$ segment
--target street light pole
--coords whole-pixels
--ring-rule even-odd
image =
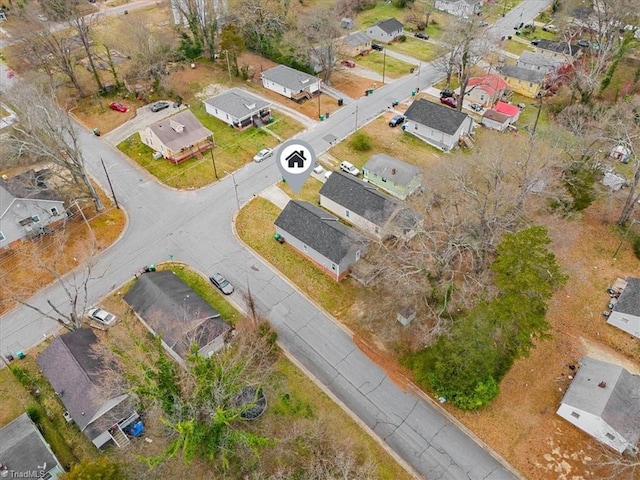
[[[229,172],[225,171],[226,175],[231,175],[234,186],[234,189],[237,206],[238,211],[240,211],[240,203],[238,193],[238,185],[235,179],[235,176],[233,172]]]
[[[320,78],[318,77],[318,116],[319,120],[321,116],[321,103],[320,98],[321,94],[320,87]]]
[[[102,158],[100,160],[104,170],[108,183],[109,187],[111,191],[114,202],[117,209],[120,209],[119,204],[112,185],[106,166]]]
[[[219,177],[217,173],[216,165],[215,160],[213,153],[213,148],[210,149],[210,150],[214,172],[216,179],[219,179]]]

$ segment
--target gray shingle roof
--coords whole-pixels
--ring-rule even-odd
[[[366,243],[366,239],[354,230],[339,222],[337,218],[323,209],[304,201],[291,200],[275,221],[275,225],[287,232],[334,263],[339,264],[347,255],[352,248]],[[330,178],[339,174],[334,172]]]
[[[209,137],[214,136],[212,132],[205,128],[193,114],[189,109],[172,116],[159,121],[147,127],[151,129],[164,145],[174,151],[178,151],[182,148],[187,148]],[[181,132],[176,131],[173,126],[178,124],[185,126]]]
[[[535,70],[529,69],[521,67],[506,65],[499,71],[503,76],[508,77],[514,78],[532,83],[542,83],[546,72]]]
[[[407,186],[415,176],[421,173],[421,169],[417,167],[385,154],[378,154],[373,156],[364,164],[363,169],[392,180],[397,184]]]
[[[98,339],[91,328],[82,328],[57,337],[53,341],[37,358],[37,363],[53,388],[59,395],[63,403],[80,429],[84,430],[105,401],[104,392],[99,392],[98,386],[102,383],[101,375],[107,363],[101,358],[94,354],[93,345],[97,343]]]
[[[201,349],[232,328],[220,318],[220,314],[193,290],[171,271],[157,271],[143,274],[123,298],[139,316],[152,328],[157,335],[161,336],[165,343],[184,359],[187,355],[191,343],[196,343]]]
[[[269,106],[271,103],[267,101],[242,90],[237,87],[208,99],[203,102],[239,120],[246,118]]]
[[[430,102],[424,99],[419,99],[414,101],[405,113],[407,119],[450,135],[453,135],[468,116],[468,115],[458,111],[450,107]]]
[[[363,45],[365,45],[371,42],[371,40],[364,32],[358,31],[359,32],[354,32],[350,34],[343,37],[343,42],[353,47],[357,47]]]
[[[614,311],[633,315],[640,316],[640,278],[633,278],[629,277],[627,280],[627,285],[624,289],[619,297],[617,302],[613,309]]]
[[[524,51],[520,56],[518,60],[518,67],[522,63],[524,64],[545,67],[553,68],[558,66],[562,64],[562,60],[550,57],[549,55],[546,55],[529,51]]]
[[[262,73],[262,78],[272,81],[289,89],[295,92],[298,92],[307,88],[310,84],[318,82],[318,78],[303,72],[294,69],[284,65],[278,65]]]
[[[492,109],[488,109],[483,113],[483,117],[498,122],[503,123],[511,118],[511,117],[508,116],[502,113],[496,111]]]
[[[360,180],[349,174],[341,172],[334,172],[327,180],[320,190],[320,194],[379,226],[383,226],[392,216],[403,203],[387,195],[382,193],[376,188],[367,183]]]
[[[0,462],[8,468],[6,469],[16,472],[28,472],[42,470],[42,465],[47,464],[46,471],[51,470],[55,465],[59,465],[59,462],[45,443],[36,427],[25,412],[0,430]]]
[[[53,200],[61,201],[60,197],[49,187],[48,182],[51,172],[47,169],[37,171],[30,169],[23,173],[6,179],[0,178],[0,189],[3,189],[8,194],[14,198]],[[4,202],[5,196],[2,196]]]
[[[398,30],[403,28],[403,24],[395,18],[390,18],[385,20],[379,21],[376,25],[386,33],[390,34]]]
[[[581,47],[577,45],[571,45],[566,42],[556,42],[545,39],[541,39],[536,46],[538,48],[568,55],[574,56],[581,51]]]
[[[640,377],[629,373],[626,369],[620,366],[588,357],[582,357],[581,366],[564,396],[562,403],[591,413],[600,417],[605,421],[628,441],[635,445],[640,439]],[[600,387],[601,382],[604,382],[604,388]]]

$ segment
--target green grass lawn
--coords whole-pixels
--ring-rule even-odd
[[[529,44],[513,40],[506,39],[500,43],[499,47],[503,50],[508,52],[519,56],[525,51],[533,51],[533,47]]]
[[[293,199],[306,201],[316,205],[319,201],[319,191],[324,183],[310,176],[298,193],[294,193],[285,182],[279,182],[278,185],[287,195]]]
[[[363,294],[363,289],[351,279],[347,278],[339,283],[335,282],[316,265],[286,243],[281,245],[274,240],[275,228],[273,223],[282,210],[267,200],[258,197],[245,206],[237,217],[236,225],[237,231],[242,240],[250,247],[255,250],[286,277],[290,279],[306,294],[336,317],[344,320],[356,298]]]
[[[423,62],[430,62],[439,56],[439,49],[435,44],[420,40],[410,36],[407,36],[406,42],[394,42],[388,45],[389,49],[412,57]],[[389,56],[387,56],[387,61],[389,60]]]
[[[213,164],[214,160],[219,179],[223,177],[225,171],[229,172],[234,171],[251,161],[256,152],[265,147],[275,147],[279,142],[275,137],[262,129],[252,128],[239,132],[223,122],[207,114],[202,103],[196,103],[191,106],[191,110],[204,126],[214,133],[215,149],[203,153],[202,158],[193,158],[176,165],[164,159],[153,159],[153,150],[142,143],[138,134],[133,135],[118,145],[119,149],[166,185],[179,189],[200,188],[216,181]],[[273,123],[265,127],[286,140],[303,129],[302,125],[283,114],[275,114]]]
[[[511,103],[516,105],[521,103],[525,105],[525,109],[521,113],[515,125],[520,129],[523,130],[527,127],[531,129],[533,128],[538,112],[538,100],[522,96],[523,95],[514,94],[510,100]],[[543,103],[538,121],[537,130],[545,129],[549,124],[549,110]]]
[[[417,65],[410,64],[386,55],[386,60],[383,52],[372,51],[370,54],[358,58],[356,61],[357,66],[368,69],[383,75],[383,69],[385,78],[399,78],[409,74],[411,69],[417,67]]]
[[[393,17],[404,23],[403,16],[404,18],[404,10],[396,7],[393,3],[389,4],[385,2],[377,2],[374,8],[367,9],[359,13],[356,23],[358,29],[362,29],[375,24],[380,21]]]
[[[487,4],[483,6],[483,15],[488,22],[493,22],[501,18],[503,13],[508,13],[512,9],[518,5],[522,0],[499,0],[498,2],[492,3]]]
[[[168,270],[172,271],[186,284],[190,287],[210,305],[220,313],[222,319],[233,325],[237,323],[240,317],[240,314],[213,285],[199,274],[187,266],[181,264],[171,263],[168,263],[157,266],[159,270]]]

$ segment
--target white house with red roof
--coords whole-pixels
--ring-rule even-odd
[[[510,117],[510,122],[511,124],[515,123],[518,119],[521,111],[517,106],[510,103],[502,102],[503,101],[498,101],[493,108],[493,110],[509,117]]]
[[[507,83],[497,74],[489,74],[484,76],[471,78],[468,83],[465,93],[468,101],[478,103],[485,107],[491,106],[502,97],[508,87]]]

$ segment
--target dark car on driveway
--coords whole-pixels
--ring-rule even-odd
[[[160,102],[156,102],[151,105],[151,110],[152,112],[156,112],[160,111],[169,107],[171,105],[167,102],[161,101]]]
[[[453,97],[441,97],[440,100],[441,103],[449,106],[453,108],[457,108],[458,104],[457,98]]]
[[[382,51],[384,50],[384,46],[379,44],[372,44],[371,47],[373,50]]]
[[[209,278],[213,285],[220,290],[223,294],[228,295],[234,292],[234,288],[232,284],[231,284],[220,274],[216,272],[212,274]]]
[[[405,116],[401,115],[395,115],[389,122],[389,126],[391,127],[395,127],[402,124],[405,120]]]
[[[417,38],[425,40],[427,40],[429,39],[429,35],[426,34],[421,32],[416,32],[414,36]]]

